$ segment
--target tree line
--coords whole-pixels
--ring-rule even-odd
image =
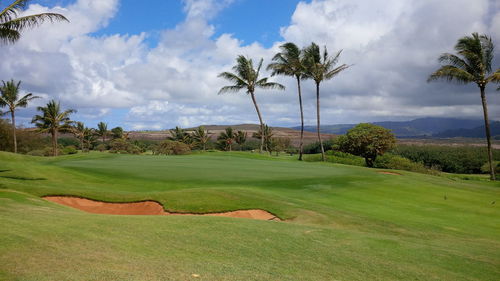
[[[486,94],[486,87],[489,82],[500,83],[500,69],[493,71],[494,44],[489,36],[474,33],[470,36],[465,36],[459,39],[455,46],[456,54],[444,53],[437,59],[442,66],[428,77],[428,81],[442,80],[453,81],[462,84],[475,83],[479,88],[484,118],[490,176],[491,180],[495,180],[495,172],[491,144],[491,136]],[[337,51],[334,56],[330,56],[325,45],[322,52],[318,45],[313,42],[308,46],[301,49],[291,41],[280,46],[281,51],[274,56],[267,69],[272,71],[271,76],[280,75],[294,77],[297,82],[297,87],[301,125],[301,134],[299,148],[299,160],[302,160],[303,148],[304,115],[302,101],[301,80],[311,80],[315,83],[317,131],[321,154],[321,160],[325,162],[325,153],[320,131],[320,86],[323,81],[331,79],[350,67],[345,64],[337,66],[342,51]],[[270,82],[268,77],[260,78],[260,73],[263,63],[261,58],[255,68],[251,59],[241,55],[236,58],[236,64],[233,68],[233,72],[223,72],[218,75],[233,84],[220,88],[219,94],[244,90],[250,96],[258,116],[260,127],[260,153],[264,150],[266,136],[264,122],[256,100],[255,90],[259,88],[285,90],[284,86],[275,82]],[[15,43],[21,36],[23,30],[41,25],[45,21],[69,21],[64,15],[53,13],[44,13],[19,17],[20,12],[25,9],[30,0],[15,0],[0,12],[0,43],[7,44]],[[71,123],[68,116],[75,111],[71,110],[61,111],[59,103],[53,100],[44,107],[36,108],[43,114],[34,116],[32,121],[40,131],[49,133],[52,137],[53,155],[57,155],[57,133],[69,130]],[[1,89],[0,107],[7,107],[11,116],[13,135],[14,152],[17,152],[15,109],[27,106],[28,102],[38,97],[28,94],[22,97],[18,96],[20,81],[16,83],[12,80],[4,83]],[[81,129],[81,136],[89,135],[85,127],[77,124],[77,128]],[[350,151],[357,151],[350,146]]]

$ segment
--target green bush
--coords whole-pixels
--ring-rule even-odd
[[[391,169],[411,171],[415,172],[424,173],[430,173],[432,172],[421,163],[414,162],[409,159],[403,157],[388,153],[384,154],[384,155],[377,157],[374,163],[374,167],[376,168]]]
[[[100,144],[95,147],[96,150],[102,152],[107,150],[107,145],[103,143]]]
[[[72,145],[71,145],[64,147],[62,150],[62,154],[76,154],[78,152],[76,147]]]
[[[181,142],[169,140],[166,140],[155,147],[154,151],[153,149],[154,154],[161,155],[179,155],[188,154],[192,151],[189,145]]]
[[[336,151],[327,151],[326,154],[326,161],[329,162],[341,164],[360,166],[365,166],[365,163],[364,158],[347,153]],[[303,159],[304,161],[309,162],[317,162],[321,161],[321,154],[306,154]]]
[[[487,155],[487,151],[485,147],[480,147],[466,146],[458,147],[431,145],[399,145],[390,152],[392,153],[409,159],[413,161],[422,163],[427,167],[441,170],[449,173],[472,174],[482,173],[481,168],[488,160]],[[493,153],[494,160],[500,161],[500,150],[494,148]]]
[[[38,149],[30,151],[27,153],[28,155],[37,156],[52,156],[53,154],[53,152],[52,147],[45,147],[42,149]],[[60,148],[58,151],[58,155],[59,155],[63,154]]]
[[[332,150],[326,152],[327,156],[327,161],[342,164],[360,166],[365,166],[365,162],[363,157],[357,156],[351,154],[338,151],[334,151]]]
[[[138,147],[130,143],[123,139],[115,139],[110,142],[110,152],[112,153],[127,154],[140,154],[142,150]]]
[[[313,142],[315,143],[308,144],[303,146],[303,153],[306,154],[312,154],[321,153],[320,145],[319,142]],[[332,139],[327,140],[323,141],[324,150],[326,151],[331,150],[334,144],[334,140]]]
[[[484,173],[488,173],[490,172],[489,163],[490,162],[486,162],[481,168],[481,171]],[[500,174],[500,161],[494,161],[493,164],[495,168],[495,174]]]

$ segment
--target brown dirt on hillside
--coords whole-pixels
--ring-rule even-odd
[[[186,215],[209,216],[218,216],[238,218],[244,218],[262,220],[274,220],[279,221],[280,219],[274,215],[264,210],[257,209],[245,210],[241,210],[226,212],[200,214],[188,213],[178,213],[166,212],[160,203],[153,201],[146,201],[127,203],[113,203],[97,201],[78,197],[66,196],[45,196],[43,198],[49,201],[71,207],[87,212],[97,214],[126,215]]]

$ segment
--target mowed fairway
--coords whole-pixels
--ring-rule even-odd
[[[287,157],[276,158],[248,153],[223,153],[219,152],[184,156],[113,155],[106,153],[81,154],[50,159],[0,153],[0,279],[5,280],[500,280],[500,183],[454,180],[442,177],[397,171],[403,175],[380,174],[374,169],[323,163],[302,163]],[[40,199],[45,195],[71,195],[111,202],[153,200],[161,202],[167,211],[198,213],[229,211],[241,209],[264,209],[287,221],[282,222],[216,217],[186,216],[121,216],[91,214]]]

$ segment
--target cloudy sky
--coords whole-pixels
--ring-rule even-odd
[[[457,39],[473,32],[490,34],[497,46],[494,68],[500,67],[500,1],[490,0],[316,0],[309,1],[278,0],[35,0],[24,13],[57,12],[65,15],[72,22],[49,24],[24,33],[22,39],[14,45],[0,46],[0,80],[22,80],[22,90],[42,96],[32,106],[17,113],[27,127],[36,107],[53,99],[59,100],[64,107],[79,110],[73,118],[94,126],[100,121],[130,130],[171,128],[178,125],[183,127],[211,124],[257,123],[258,119],[250,99],[245,93],[217,95],[218,89],[228,84],[216,76],[219,72],[230,70],[237,55],[241,54],[256,59],[264,58],[265,66],[284,42],[290,41],[304,47],[313,41],[333,52],[343,49],[340,62],[352,65],[348,70],[322,85],[322,124],[330,124],[390,120],[405,120],[426,116],[482,118],[478,87],[450,84],[443,82],[426,83],[427,75],[438,68],[437,57],[444,52],[452,52]],[[279,92],[258,90],[256,94],[265,122],[275,126],[294,126],[299,124],[296,88],[293,78],[272,77],[287,87],[286,91]],[[306,124],[315,124],[315,97],[312,81],[303,81]],[[487,89],[492,119],[500,119],[500,93],[492,85]]]

